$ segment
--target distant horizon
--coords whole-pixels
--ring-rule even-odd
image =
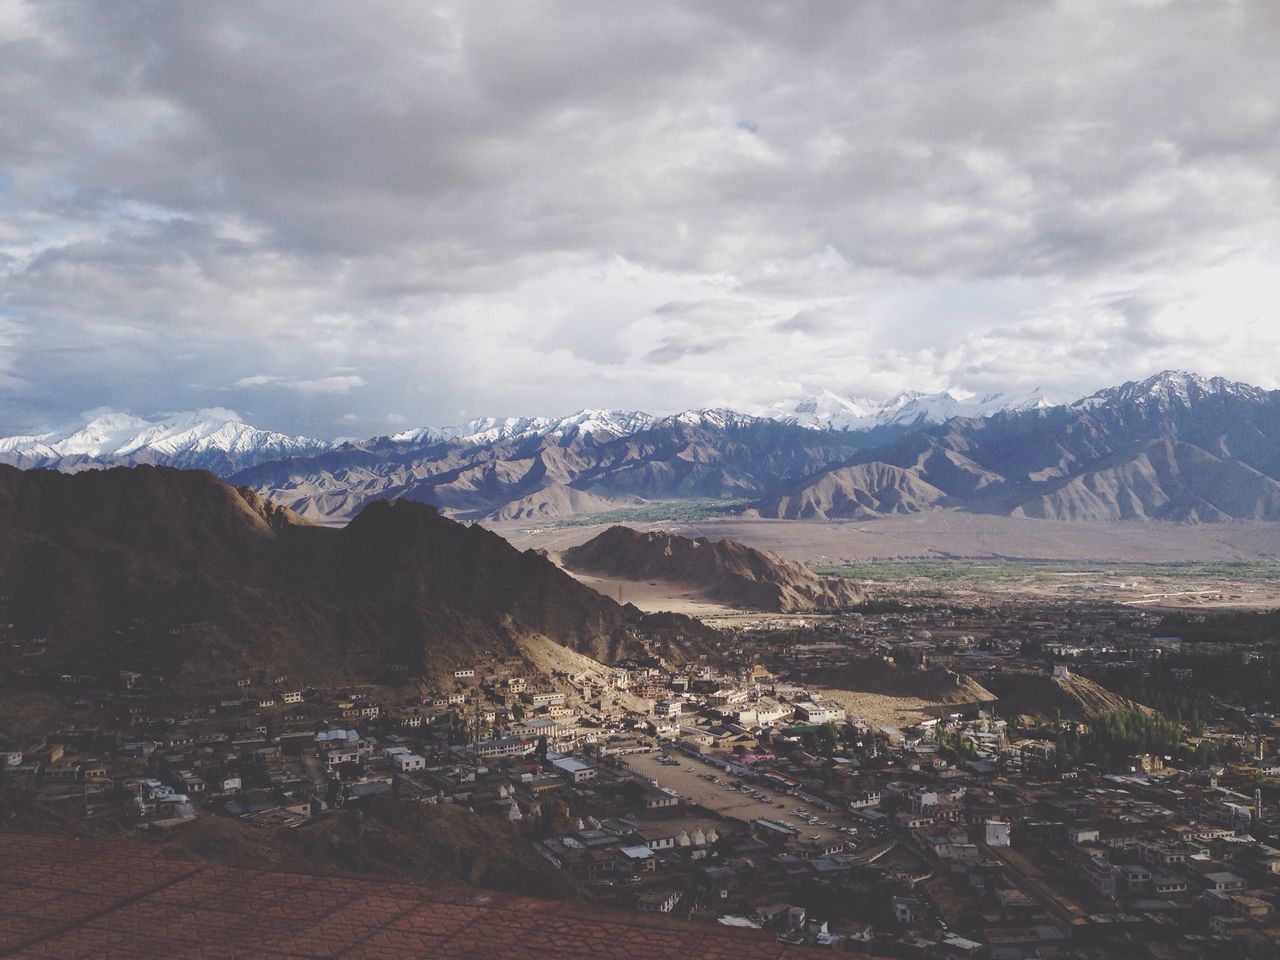
[[[766,405],[757,405],[752,411],[714,403],[667,410],[645,410],[613,406],[589,406],[566,411],[533,410],[509,413],[482,413],[452,422],[407,422],[386,430],[365,434],[346,434],[338,432],[328,436],[279,429],[233,409],[222,407],[140,413],[104,405],[91,408],[60,423],[27,430],[9,430],[0,425],[0,439],[40,436],[79,429],[103,417],[119,416],[132,418],[150,424],[193,418],[208,421],[236,422],[275,433],[333,443],[351,442],[424,430],[448,431],[488,420],[502,422],[518,420],[565,420],[584,413],[615,413],[640,414],[658,419],[688,413],[724,410],[743,415],[778,420],[786,419],[785,414],[760,412]],[[1200,374],[1195,371],[1166,369],[1119,383],[1104,384],[1074,395],[1055,397],[1035,386],[1021,391],[991,391],[985,395],[954,389],[927,393],[908,389],[881,399],[840,394],[827,390],[777,399],[773,404],[799,402],[829,393],[841,400],[862,400],[881,407],[906,394],[925,399],[948,394],[960,403],[971,403],[985,396],[1001,396],[1016,400],[1035,392],[1043,392],[1053,406],[1069,405],[1104,390],[1115,389],[1129,383],[1140,383],[1168,374],[1182,374],[1210,381],[1217,379],[1267,390],[1275,389],[1228,376],[1219,378]]]

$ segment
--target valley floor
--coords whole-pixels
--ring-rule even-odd
[[[801,562],[837,562],[841,560],[991,558],[1167,563],[1186,561],[1247,561],[1280,557],[1280,524],[1261,522],[1210,524],[1063,522],[940,510],[868,521],[798,521],[734,518],[626,524],[640,530],[660,529],[685,536],[735,540]],[[524,521],[485,524],[518,547],[560,551],[592,539],[608,525],[531,525]]]

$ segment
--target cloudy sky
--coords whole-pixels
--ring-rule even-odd
[[[376,434],[403,424],[446,423],[481,414],[561,413],[585,406],[640,407],[657,413],[718,402],[742,407],[821,389],[879,397],[907,388],[975,391],[1036,386],[1073,395],[1175,366],[1280,387],[1280,2],[1085,2],[632,3],[222,2],[0,1],[0,432],[53,425],[103,405],[143,415],[219,405],[269,427],[323,436]]]

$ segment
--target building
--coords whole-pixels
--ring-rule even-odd
[[[418,771],[425,769],[426,764],[425,760],[422,756],[412,753],[405,752],[394,756],[393,761],[398,771],[404,773]]]
[[[594,780],[597,772],[595,767],[575,757],[563,757],[553,761],[552,766],[567,779],[576,784],[584,783]]]
[[[1009,823],[1003,821],[993,820],[986,820],[984,824],[985,841],[988,846],[995,847],[1010,847]]]
[[[1081,868],[1084,880],[1103,898],[1113,899],[1116,895],[1120,869],[1102,857],[1091,857],[1084,861]]]
[[[844,719],[844,711],[837,707],[826,705],[819,705],[809,701],[802,701],[795,705],[794,712],[797,719],[802,722],[813,724],[822,724],[830,722],[836,722]]]

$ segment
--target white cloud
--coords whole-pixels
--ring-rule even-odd
[[[258,374],[241,378],[234,383],[233,387],[277,387],[303,394],[346,394],[357,388],[367,386],[367,382],[363,377],[356,375],[336,375],[311,379],[293,379],[274,375]]]

